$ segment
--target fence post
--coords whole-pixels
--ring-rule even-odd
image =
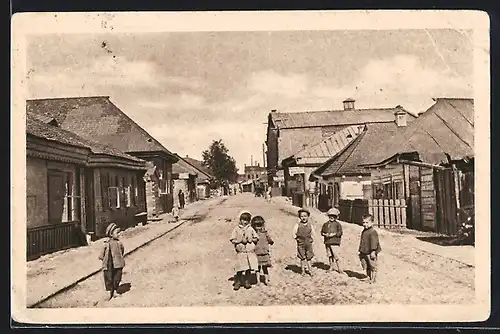
[[[404,229],[405,228],[407,227],[406,216],[406,209],[407,207],[405,198],[400,200],[401,204],[401,225]]]
[[[394,200],[395,212],[395,220],[394,222],[398,228],[401,226],[401,203],[399,199],[395,199],[397,200]]]
[[[386,199],[384,199],[383,202],[384,221],[384,227],[387,227],[388,224],[390,227],[390,221],[389,210],[390,212],[389,205],[389,201]]]
[[[390,222],[391,228],[396,227],[398,226],[395,223],[395,208],[394,201],[395,200],[391,199],[389,201],[389,210]]]

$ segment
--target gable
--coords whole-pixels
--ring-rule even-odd
[[[27,100],[27,112],[31,112],[46,117],[50,117],[56,120],[61,128],[77,134],[85,138],[91,139],[113,147],[124,152],[144,152],[161,151],[172,157],[174,155],[162,145],[154,138],[109,100],[109,97],[101,96],[95,97],[85,97]]]

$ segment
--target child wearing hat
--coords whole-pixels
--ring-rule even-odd
[[[106,234],[109,238],[104,242],[104,246],[99,257],[102,262],[102,267],[104,275],[105,288],[109,293],[108,300],[112,299],[121,281],[122,275],[122,271],[125,265],[124,256],[124,247],[119,238],[120,228],[114,223],[110,223],[106,229]]]
[[[252,228],[256,231],[258,236],[258,240],[255,246],[255,252],[257,256],[258,262],[257,280],[257,284],[260,284],[261,272],[264,274],[264,284],[267,285],[269,284],[269,267],[271,267],[270,250],[269,246],[274,244],[274,241],[266,228],[264,218],[260,216],[254,216],[251,221]]]
[[[302,275],[308,274],[313,277],[311,262],[314,256],[313,245],[314,240],[318,240],[315,230],[311,222],[309,221],[310,213],[307,209],[302,208],[298,212],[299,220],[294,227],[293,232],[293,236],[297,243],[297,256],[301,262],[301,271]]]
[[[362,217],[364,230],[362,232],[360,237],[359,252],[359,256],[363,269],[366,270],[367,277],[369,278],[370,283],[375,283],[376,279],[377,270],[378,254],[382,251],[377,231],[373,227],[373,217],[371,214],[367,214]]]
[[[344,272],[341,268],[340,263],[340,259],[339,255],[342,233],[343,235],[342,227],[340,223],[337,219],[340,213],[337,208],[331,208],[327,213],[328,221],[324,223],[321,230],[321,234],[324,238],[324,242],[328,259],[329,259],[330,270],[334,270],[335,266],[339,273],[343,274]]]
[[[232,232],[230,240],[234,247],[236,252],[236,273],[233,286],[234,290],[239,290],[242,285],[247,289],[251,289],[250,278],[253,269],[255,272],[258,268],[258,260],[255,251],[255,244],[258,242],[259,238],[256,231],[252,227],[250,223],[251,219],[251,214],[247,211],[242,211],[239,215],[239,223]]]

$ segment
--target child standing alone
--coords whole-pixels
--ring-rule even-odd
[[[251,218],[250,212],[246,211],[242,211],[239,215],[239,224],[232,232],[230,239],[231,243],[234,245],[237,257],[236,258],[236,273],[233,286],[234,290],[239,290],[242,285],[247,289],[251,289],[250,278],[253,270],[258,270],[258,261],[255,252],[255,245],[259,239],[257,233],[250,224]]]
[[[341,269],[340,260],[340,250],[341,238],[343,233],[341,224],[336,220],[340,213],[337,208],[331,208],[327,213],[328,221],[324,223],[322,227],[321,234],[324,238],[324,242],[328,259],[329,259],[330,270],[333,271],[335,267],[339,273],[343,274],[345,272]]]
[[[269,246],[274,244],[274,242],[265,226],[265,220],[260,216],[254,216],[251,221],[252,228],[257,232],[258,237],[258,241],[255,247],[255,252],[257,256],[258,262],[257,280],[257,284],[260,284],[261,273],[265,274],[264,275],[264,284],[267,285],[269,284],[269,267],[271,267],[270,251]]]
[[[363,268],[365,270],[370,282],[371,283],[375,283],[376,280],[378,256],[382,249],[381,248],[377,231],[373,227],[373,216],[369,214],[363,216],[363,230],[360,237],[359,254],[360,261]]]
[[[109,238],[104,242],[104,246],[100,255],[99,258],[102,262],[102,267],[104,275],[105,288],[109,293],[108,300],[113,299],[114,293],[118,288],[122,278],[122,271],[125,265],[124,256],[124,247],[119,238],[120,228],[115,223],[111,223],[106,229],[106,234]]]
[[[312,225],[309,221],[310,213],[307,209],[302,208],[298,211],[299,221],[294,227],[293,232],[293,236],[297,243],[297,256],[301,262],[301,275],[310,274],[308,275],[313,276],[311,261],[314,257],[313,244],[314,240],[318,240],[314,229]]]

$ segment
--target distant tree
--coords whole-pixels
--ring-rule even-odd
[[[237,181],[238,171],[235,159],[228,154],[228,150],[225,146],[221,139],[219,140],[214,140],[208,149],[202,152],[203,164],[205,167],[209,168],[215,178],[214,186],[219,187],[219,186],[228,185],[228,183],[233,183]]]

